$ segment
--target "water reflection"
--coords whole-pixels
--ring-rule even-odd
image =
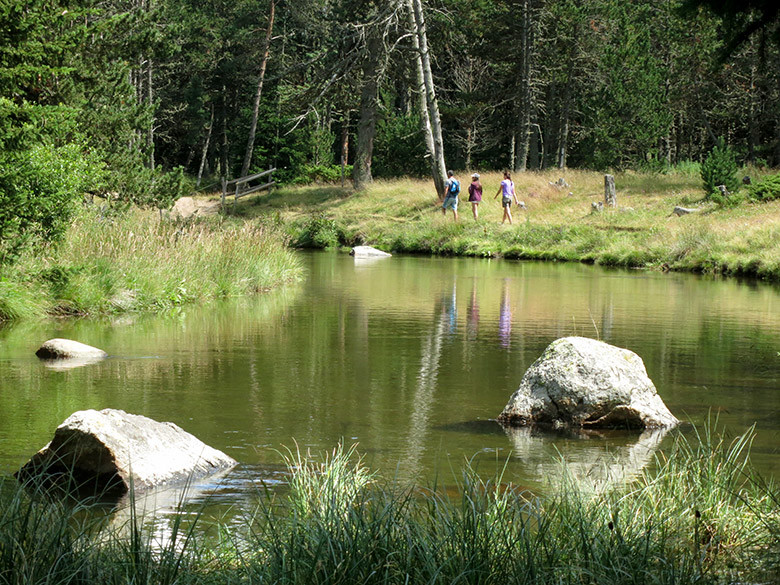
[[[568,437],[558,433],[546,432],[530,427],[507,427],[505,431],[513,447],[513,457],[519,460],[528,474],[538,482],[553,485],[559,484],[568,475],[576,480],[583,486],[597,492],[601,492],[617,485],[635,479],[652,461],[655,454],[670,429],[648,429],[638,435],[615,431],[599,433],[571,431]]]
[[[450,290],[444,292],[434,312],[434,320],[422,345],[420,364],[413,398],[406,452],[399,464],[400,476],[407,479],[417,479],[423,470],[422,461],[429,428],[429,415],[433,405],[445,334],[455,334],[457,327],[457,289],[454,281]]]
[[[780,467],[780,419],[766,414],[780,411],[780,291],[770,286],[711,280],[686,275],[610,270],[574,264],[540,264],[490,260],[396,257],[382,262],[363,264],[344,254],[304,254],[307,282],[266,295],[183,309],[160,316],[138,316],[129,324],[90,320],[62,320],[0,328],[0,432],[0,470],[13,472],[47,441],[58,424],[77,410],[115,408],[175,423],[208,444],[251,466],[279,463],[278,450],[297,442],[315,452],[326,452],[340,441],[357,442],[372,468],[386,476],[443,477],[454,464],[486,450],[504,453],[516,446],[508,435],[449,428],[459,421],[484,421],[497,416],[529,367],[556,337],[585,334],[636,352],[672,413],[701,422],[712,407],[722,407],[721,421],[736,435],[758,420],[758,434],[754,447],[761,455],[762,471],[773,475]],[[537,486],[559,452],[571,461],[589,462],[595,450],[613,448],[621,453],[639,441],[636,436],[605,435],[584,440],[539,437],[509,464],[508,480]],[[77,339],[110,352],[111,360],[60,372],[44,368],[33,354],[42,341],[56,336]]]
[[[105,356],[88,356],[84,357],[80,357],[53,359],[42,359],[41,364],[46,368],[53,371],[65,371],[91,365],[96,364],[104,360]]]
[[[508,279],[504,279],[502,283],[502,289],[498,323],[498,333],[500,346],[504,348],[509,348],[511,339],[512,321],[512,314],[509,290],[509,284]]]

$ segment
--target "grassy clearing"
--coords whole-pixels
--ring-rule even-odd
[[[297,260],[285,245],[286,237],[280,229],[267,222],[226,221],[218,217],[189,221],[161,220],[157,213],[135,210],[119,214],[108,214],[95,206],[83,210],[58,246],[25,256],[18,264],[4,268],[0,282],[0,320],[48,315],[93,315],[163,309],[187,303],[247,294],[271,288],[298,277],[300,269]]]
[[[285,493],[259,493],[257,507],[242,520],[221,526],[207,542],[195,526],[202,516],[189,514],[186,528],[179,516],[167,520],[167,536],[160,542],[146,536],[137,516],[130,514],[129,526],[95,536],[97,527],[77,518],[87,518],[79,511],[31,497],[7,482],[0,491],[0,583],[210,583],[280,583],[308,585],[342,583],[628,584],[777,583],[780,540],[777,490],[752,474],[748,459],[751,433],[730,442],[704,431],[693,443],[679,436],[667,456],[658,456],[655,467],[634,481],[596,494],[572,477],[542,496],[520,491],[498,477],[486,482],[466,465],[457,495],[448,496],[437,490],[403,487],[376,479],[352,450],[337,449],[320,464],[292,452],[289,458],[290,489]]]
[[[483,173],[484,194],[479,223],[474,222],[466,194],[460,198],[460,221],[455,225],[450,215],[443,217],[430,181],[408,180],[378,181],[362,194],[327,185],[279,189],[271,194],[258,196],[239,205],[238,213],[246,217],[274,216],[287,224],[295,246],[324,247],[365,243],[396,252],[590,262],[607,265],[755,276],[775,280],[780,279],[780,201],[720,208],[702,200],[701,179],[695,169],[665,174],[620,173],[616,177],[619,208],[592,213],[590,203],[603,200],[603,174],[580,171],[525,173],[514,177],[519,198],[526,202],[527,210],[512,209],[515,225],[501,225],[502,209],[494,197],[502,177],[497,173]],[[702,208],[699,213],[678,217],[671,212],[677,206]],[[549,184],[563,175],[571,187],[561,189]],[[468,173],[459,174],[466,192]]]

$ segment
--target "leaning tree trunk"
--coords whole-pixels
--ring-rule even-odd
[[[423,9],[421,0],[406,0],[412,16],[413,32],[413,42],[417,57],[418,90],[421,94],[421,101],[425,100],[424,107],[421,102],[423,113],[423,123],[425,127],[426,140],[431,160],[431,169],[438,196],[442,200],[446,187],[446,166],[440,116],[433,78]]]
[[[241,175],[243,177],[248,175],[253,153],[257,124],[265,74],[270,51],[269,52],[272,35],[274,22],[276,0],[271,0],[270,2],[268,22],[263,47],[263,57],[260,65],[259,78],[253,106],[253,112]]]
[[[380,52],[382,45],[382,41],[377,32],[371,32],[367,44],[367,55],[363,67],[363,77],[360,104],[360,116],[357,127],[355,146],[355,157],[353,171],[353,179],[355,190],[365,189],[373,180],[371,170],[374,140],[376,133],[376,123],[378,104],[378,93],[380,69]]]

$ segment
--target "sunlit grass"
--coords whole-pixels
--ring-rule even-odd
[[[459,208],[460,222],[454,226],[451,215],[443,216],[431,181],[406,179],[377,181],[360,194],[333,186],[315,186],[279,189],[270,196],[260,195],[239,206],[239,213],[252,218],[271,215],[286,223],[294,245],[320,247],[347,246],[365,243],[396,252],[578,261],[620,266],[750,275],[774,279],[780,278],[780,201],[757,204],[745,203],[735,208],[720,208],[704,200],[700,178],[694,164],[666,174],[626,172],[616,174],[618,208],[592,213],[591,203],[603,200],[604,178],[602,173],[573,170],[518,174],[514,176],[519,199],[524,200],[527,210],[512,208],[515,225],[501,225],[502,210],[495,196],[502,176],[497,172],[480,173],[484,189],[479,222],[474,222],[464,189]],[[699,212],[681,217],[671,214],[675,206],[698,208]],[[465,186],[469,180],[467,172],[457,174]],[[754,178],[767,171],[746,169]],[[569,186],[559,187],[553,184],[563,177]]]
[[[249,222],[218,217],[187,221],[162,220],[157,213],[138,210],[108,214],[97,208],[87,208],[79,215],[60,244],[24,257],[19,264],[6,270],[0,284],[0,319],[46,314],[101,314],[165,308],[224,297],[245,295],[268,289],[299,277],[299,262],[285,245],[285,235],[269,222]]]

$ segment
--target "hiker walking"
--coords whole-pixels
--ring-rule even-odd
[[[469,187],[469,201],[472,205],[472,210],[475,221],[478,221],[478,206],[482,199],[483,188],[480,179],[480,175],[477,173],[473,173],[471,177],[472,181]]]
[[[454,177],[454,173],[451,169],[447,171],[448,178],[446,184],[445,196],[442,206],[443,215],[446,215],[446,210],[452,208],[454,220],[458,221],[458,213],[457,209],[458,205],[458,196],[460,192],[460,182]]]
[[[509,171],[504,171],[504,178],[494,198],[496,198],[500,193],[502,196],[502,202],[503,212],[502,224],[508,219],[510,224],[512,224],[511,208],[512,198],[518,206],[520,203],[516,196],[514,183],[511,179],[511,175]]]

